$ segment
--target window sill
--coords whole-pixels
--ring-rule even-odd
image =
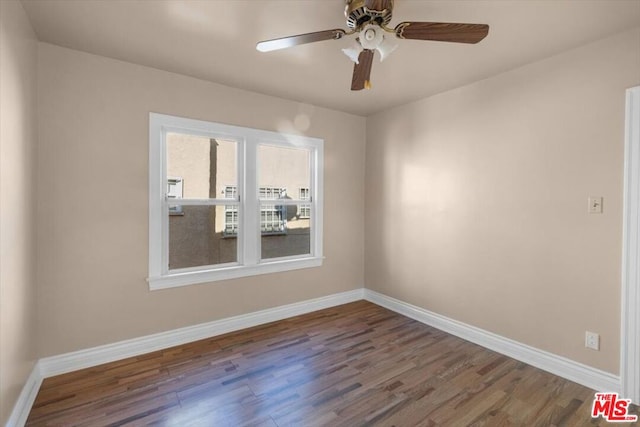
[[[321,266],[323,261],[323,257],[309,257],[305,258],[290,259],[270,261],[255,265],[247,266],[234,266],[215,269],[177,273],[172,273],[162,276],[148,278],[149,286],[149,290],[158,290],[204,283],[250,276],[294,270]]]

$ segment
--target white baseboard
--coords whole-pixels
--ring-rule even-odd
[[[371,290],[365,288],[364,293],[366,300],[433,327],[479,345],[551,373],[598,391],[620,392],[621,386],[620,377],[580,363],[518,342],[484,330],[446,317]]]
[[[40,359],[35,365],[23,389],[7,423],[6,427],[22,427],[25,423],[43,379],[49,377],[159,350],[299,315],[364,299],[438,329],[580,384],[599,391],[620,392],[620,377],[526,345],[404,302],[368,289],[361,289],[345,292],[210,322],[55,356]]]
[[[354,290],[263,310],[196,325],[91,348],[41,359],[40,367],[43,378],[61,374],[155,351],[259,325],[355,301],[364,299],[364,288]]]
[[[290,304],[187,327],[128,340],[41,359],[36,363],[14,407],[6,427],[22,427],[25,423],[43,379],[48,377],[119,360],[215,336],[328,308],[364,299],[364,288],[354,290]]]
[[[21,427],[25,424],[38,392],[43,379],[40,370],[39,361],[35,363],[33,368],[23,387],[21,392],[13,408],[13,410],[5,426],[8,427]]]

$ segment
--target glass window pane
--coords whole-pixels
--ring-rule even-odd
[[[300,188],[306,189],[310,189],[310,151],[307,149],[289,148],[265,145],[258,146],[258,164],[259,174],[258,178],[259,190],[259,197],[262,199],[276,199],[280,198],[293,199],[298,199],[300,195]]]
[[[168,195],[172,198],[203,199],[214,198],[225,198],[224,187],[237,185],[237,143],[231,140],[215,139],[192,135],[173,133],[168,133],[166,137],[167,149],[167,159]]]
[[[290,205],[286,206],[270,205],[263,204],[261,207],[261,229],[262,233],[261,242],[261,258],[265,259],[310,254],[310,215],[306,218],[302,218],[299,213],[303,205]]]
[[[169,270],[191,267],[212,265],[237,262],[238,207],[229,205],[211,206],[188,206],[182,205],[180,215],[170,213],[169,220]]]

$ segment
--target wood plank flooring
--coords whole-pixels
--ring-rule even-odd
[[[560,426],[607,425],[603,419],[591,420],[590,412],[594,391],[465,341],[365,301],[352,303],[225,335],[46,379],[43,383],[27,422],[28,426],[295,426],[354,426],[369,425],[392,426]]]

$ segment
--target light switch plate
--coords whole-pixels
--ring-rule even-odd
[[[588,199],[588,213],[593,214],[599,214],[603,213],[603,197],[599,196],[589,196]]]

